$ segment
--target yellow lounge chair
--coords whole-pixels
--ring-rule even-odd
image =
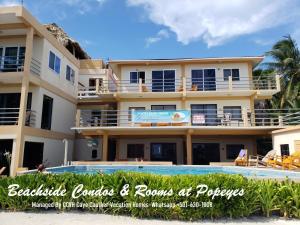
[[[289,170],[291,169],[300,168],[300,152],[294,152],[296,153],[291,154],[293,155],[287,156],[283,159],[282,166],[285,169],[289,169]]]
[[[272,157],[270,157],[267,161],[267,166],[276,167],[280,166],[281,167],[282,167],[283,159],[283,157],[276,155]]]
[[[238,166],[247,166],[248,162],[248,151],[245,149],[241,149],[239,154],[237,158],[235,160],[235,165]]]

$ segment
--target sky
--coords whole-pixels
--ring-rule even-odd
[[[23,0],[26,8],[42,23],[56,23],[63,28],[68,35],[79,42],[92,58],[113,59],[133,59],[211,57],[252,56],[262,55],[271,49],[272,45],[283,37],[289,34],[300,44],[300,0]],[[0,0],[0,6],[20,4],[21,0]]]

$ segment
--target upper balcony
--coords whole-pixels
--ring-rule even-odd
[[[266,109],[256,109],[252,111],[248,109],[230,109],[230,113],[227,109],[206,109],[178,110],[130,110],[126,111],[114,110],[78,110],[76,125],[75,129],[80,132],[95,132],[95,134],[101,134],[101,132],[109,132],[116,135],[122,131],[128,134],[132,131],[138,132],[144,130],[154,132],[158,130],[171,131],[180,131],[184,132],[188,129],[198,131],[206,131],[202,134],[213,134],[229,134],[235,131],[239,134],[267,134],[273,130],[300,124],[300,109],[294,110]],[[262,133],[257,133],[258,130]]]
[[[19,108],[0,108],[0,126],[14,126],[18,125],[19,113]],[[25,126],[35,127],[36,117],[36,112],[32,110],[26,110],[26,113]]]
[[[24,60],[25,60],[24,56],[1,56],[0,54],[0,71],[1,75],[0,76],[0,81],[2,77],[12,76],[12,74],[20,75],[17,73],[23,72],[24,68]],[[41,62],[38,60],[32,57],[30,67],[30,72],[35,75],[40,76],[41,70]],[[1,50],[0,52],[1,54]]]
[[[260,98],[268,98],[280,91],[280,79],[278,75],[275,76],[271,76],[260,80],[255,80],[247,78],[242,78],[236,82],[230,75],[227,80],[212,78],[214,79],[191,78],[186,78],[184,77],[180,79],[139,79],[134,81],[132,80],[111,80],[105,81],[101,79],[96,79],[95,86],[80,88],[78,92],[78,99],[103,98],[106,96],[112,95],[119,98],[152,98],[185,97],[204,97],[227,96],[251,96],[256,95]],[[161,93],[165,93],[162,96]]]

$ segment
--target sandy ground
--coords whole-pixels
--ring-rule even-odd
[[[192,222],[169,221],[155,220],[142,220],[129,217],[119,216],[114,216],[98,214],[82,213],[57,213],[53,212],[49,213],[35,213],[13,212],[0,212],[0,225],[30,225],[34,224],[43,225],[84,225],[89,224],[98,225],[119,225],[117,224],[126,225],[128,224],[133,225],[184,225],[190,224],[195,225],[199,224],[212,225],[220,225],[224,224],[229,225],[236,225],[240,224],[245,225],[254,225],[258,224],[265,225],[300,225],[300,220],[288,220],[277,218],[268,219],[256,218],[247,219],[239,220],[220,220],[214,221]]]

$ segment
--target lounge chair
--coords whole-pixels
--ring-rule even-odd
[[[293,169],[300,168],[300,152],[297,152],[293,153],[293,154],[289,156],[285,156],[282,161],[282,168],[285,169],[290,169],[288,170]]]
[[[2,167],[0,170],[0,176],[3,174],[6,168],[7,167]]]
[[[248,166],[254,166],[258,167],[260,165],[267,166],[267,164],[269,160],[273,160],[276,154],[276,151],[274,150],[269,151],[265,156],[263,156],[258,154],[256,155],[249,155],[248,162]]]
[[[273,158],[269,158],[267,161],[267,166],[276,167],[282,167],[283,163],[284,158],[285,160],[285,155],[284,157],[277,155],[276,154]]]
[[[239,154],[238,156],[235,160],[235,162],[234,160],[236,166],[247,166],[248,162],[248,153],[247,149],[241,149]]]

